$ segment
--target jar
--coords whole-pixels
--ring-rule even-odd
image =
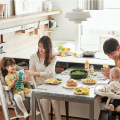
[[[92,64],[90,67],[90,73],[93,74],[94,72],[94,66]]]

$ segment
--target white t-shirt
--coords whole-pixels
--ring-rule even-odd
[[[51,63],[46,67],[44,64],[44,60],[46,59],[40,59],[37,54],[36,52],[35,54],[33,54],[31,55],[29,64],[30,66],[29,70],[32,71],[36,72],[40,72],[40,77],[34,77],[35,82],[36,84],[36,86],[38,86],[44,83],[44,81],[48,79],[53,77],[54,75],[55,70],[56,60],[58,58],[54,57],[51,61]],[[33,80],[33,77],[31,77],[32,78]]]
[[[104,92],[105,90],[106,92],[111,90],[112,91],[117,94],[120,94],[120,79],[116,79],[114,80],[108,84],[108,85],[103,88]]]

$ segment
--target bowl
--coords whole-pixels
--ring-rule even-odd
[[[87,77],[88,76],[88,72],[85,70],[72,70],[70,73],[70,77],[74,79],[83,79]],[[79,71],[83,73],[81,74],[76,74],[72,72],[76,72]]]
[[[59,53],[63,53],[67,54],[67,53],[71,52],[71,50],[65,51],[58,50]]]

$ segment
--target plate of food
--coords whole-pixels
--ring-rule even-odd
[[[64,88],[70,88],[81,87],[83,85],[79,84],[78,83],[76,80],[70,79],[72,80],[68,80],[67,83],[62,85]]]
[[[51,78],[44,81],[46,84],[59,84],[62,80],[63,79],[55,78]]]
[[[74,93],[80,95],[85,94],[89,94],[90,90],[88,88],[82,87],[83,88],[78,87],[76,88],[74,88]]]
[[[82,79],[82,82],[88,84],[94,84],[98,81],[92,78],[88,78],[86,79]]]
[[[63,47],[61,44],[59,47],[58,45],[58,52],[61,53],[68,53],[72,50],[71,49],[67,47]]]

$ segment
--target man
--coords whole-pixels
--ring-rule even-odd
[[[115,66],[120,68],[120,48],[118,40],[114,39],[115,38],[111,38],[107,40],[104,42],[103,48],[104,52],[109,58],[114,60],[115,62]],[[110,66],[108,69],[106,68],[103,69],[102,67],[101,70],[104,76],[108,78],[109,78]]]

